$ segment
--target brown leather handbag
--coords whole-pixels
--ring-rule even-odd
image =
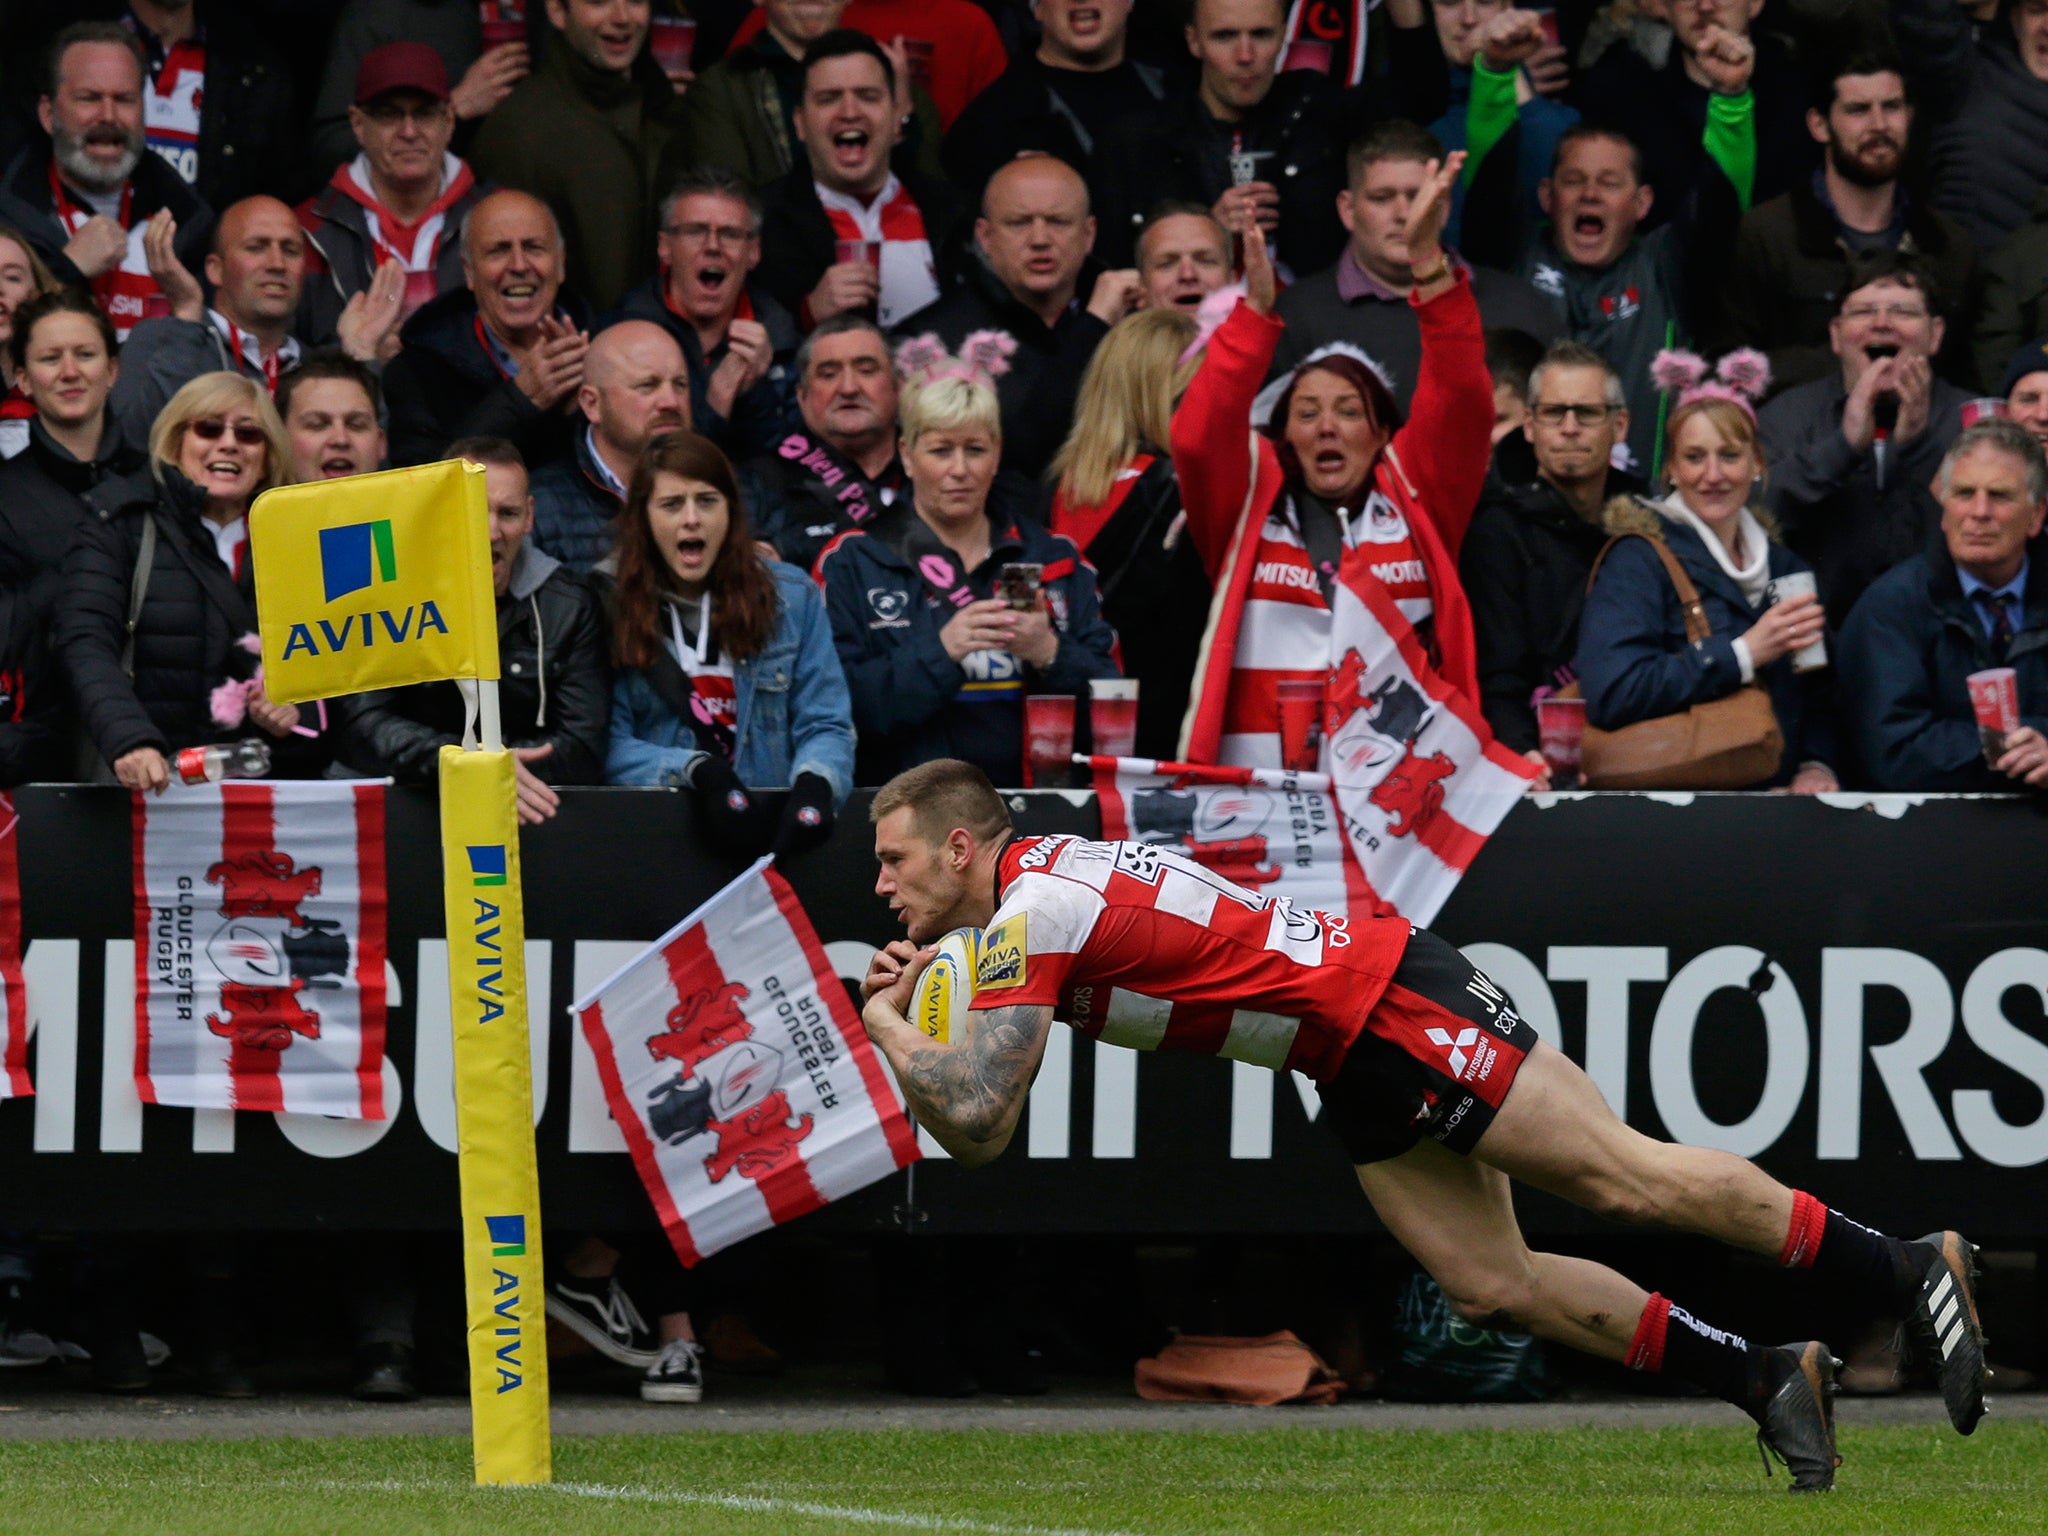
[[[1785,744],[1768,692],[1754,681],[1721,698],[1672,714],[1645,720],[1611,731],[1586,726],[1582,746],[1582,781],[1587,788],[1615,790],[1728,790],[1752,788],[1772,778],[1780,770]],[[1589,594],[1606,556],[1623,537],[1645,537],[1655,548],[1680,598],[1689,645],[1702,644],[1712,633],[1697,588],[1663,538],[1630,533],[1610,540],[1596,560],[1587,584]],[[1576,697],[1576,682],[1565,692]]]

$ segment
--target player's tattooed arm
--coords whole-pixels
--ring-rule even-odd
[[[1007,1146],[1041,1059],[1053,1012],[1046,1005],[1016,1005],[972,1012],[968,1039],[955,1047],[924,1043],[907,1051],[899,1079],[923,1122],[957,1160],[973,1166],[991,1160]],[[964,1140],[966,1147],[956,1149],[955,1140]]]

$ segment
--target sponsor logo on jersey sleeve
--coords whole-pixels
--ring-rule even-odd
[[[1026,977],[1026,913],[1020,912],[991,929],[984,935],[976,970],[976,991],[1014,988],[1024,984]]]

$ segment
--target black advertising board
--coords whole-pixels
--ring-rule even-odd
[[[1630,1121],[1652,1134],[1729,1147],[1873,1221],[1909,1230],[1934,1220],[2012,1237],[2048,1232],[2041,1168],[2048,1160],[2048,820],[2032,800],[1961,797],[1823,802],[1781,796],[1597,796],[1517,807],[1433,926],[1474,955],[1538,1028],[1582,1062]],[[387,812],[393,997],[386,1078],[394,1113],[381,1124],[140,1106],[132,1089],[131,808],[116,789],[36,787],[16,794],[38,1097],[0,1103],[0,1226],[32,1229],[436,1229],[457,1219],[437,828],[430,793],[392,790]],[[1101,1049],[1058,1030],[1024,1125],[1004,1159],[971,1175],[936,1158],[807,1220],[857,1230],[910,1220],[920,1232],[1323,1232],[1372,1225],[1335,1140],[1314,1126],[1307,1084],[1228,1062]],[[552,1226],[617,1229],[652,1221],[566,1006],[734,873],[699,848],[687,798],[667,791],[570,790],[559,818],[523,838],[543,1202]],[[793,866],[791,878],[841,974],[859,975],[870,947],[893,937],[857,795],[834,841]],[[1046,792],[1015,798],[1021,828],[1094,832],[1093,797]],[[1561,1205],[1533,1200],[1524,1216],[1537,1231],[1580,1225]]]

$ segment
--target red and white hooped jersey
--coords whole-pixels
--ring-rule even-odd
[[[1401,961],[1412,929],[1404,919],[1333,917],[1236,884],[1177,852],[1147,844],[1053,836],[1012,839],[999,858],[998,911],[983,937],[971,1006],[1052,1005],[1056,1017],[1095,1039],[1132,1048],[1220,1055],[1321,1080],[1334,1074]]]

